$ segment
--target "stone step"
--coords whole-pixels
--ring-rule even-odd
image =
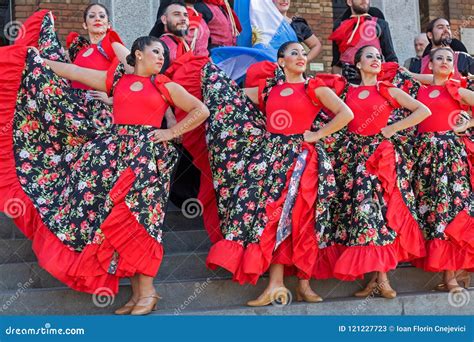
[[[200,230],[204,230],[203,220],[201,216],[194,218],[189,218],[185,217],[181,211],[173,210],[169,210],[166,215],[163,230],[164,232],[169,231],[177,232],[179,231]],[[0,213],[0,239],[20,239],[25,237],[21,232],[15,225],[12,219],[8,218],[4,213]]]
[[[212,277],[210,278],[220,278],[227,275],[225,270],[221,270],[213,271],[206,268],[205,261],[207,256],[207,252],[198,252],[194,253],[171,253],[165,254],[158,274],[156,278],[156,282],[175,282]],[[0,290],[6,290],[17,289],[19,285],[29,281],[29,288],[48,288],[61,287],[65,286],[39,266],[37,262],[23,262],[19,263],[0,264]]]
[[[432,291],[433,292],[404,293],[391,300],[375,297],[360,299],[353,297],[330,299],[314,304],[293,302],[283,307],[270,305],[265,307],[230,306],[212,310],[190,310],[182,312],[175,310],[161,310],[151,313],[152,316],[161,315],[200,315],[217,316],[230,315],[235,316],[239,315],[252,316],[274,315],[283,316],[289,315],[294,316],[305,316],[309,315],[322,316],[329,315],[333,316],[340,315],[403,316],[422,315],[474,315],[474,290],[471,289],[457,295]]]
[[[172,231],[170,230],[163,233],[163,242],[165,253],[178,253],[207,252],[209,249],[211,244],[206,231],[202,230],[178,231]],[[31,248],[32,242],[26,239],[0,239],[0,264],[11,263],[32,262],[37,260],[35,255]]]
[[[267,280],[264,276],[255,286],[249,285],[240,285],[228,279],[223,279],[218,273],[205,278],[189,280],[173,280],[174,276],[163,278],[158,277],[155,286],[162,299],[159,305],[162,313],[175,314],[196,313],[197,310],[207,314],[211,310],[225,310],[232,307],[242,307],[248,300],[256,298],[264,289],[267,284]],[[99,314],[109,314],[116,308],[126,302],[131,292],[129,284],[123,284],[118,295],[113,298],[113,303],[108,302],[107,308],[99,304],[104,301],[98,302],[99,298],[86,294],[73,291],[63,287],[35,289],[32,283],[28,281],[28,274],[20,281],[16,287],[8,290],[0,290],[0,304],[7,305],[0,314],[12,315],[23,314],[78,315]],[[323,281],[312,281],[312,288],[331,304],[334,299],[346,299],[352,304],[345,309],[345,314],[361,314],[378,312],[370,306],[373,298],[355,301],[350,299],[355,291],[365,286],[365,282],[360,281],[352,282],[344,282],[332,279]],[[392,287],[397,290],[399,294],[422,293],[430,292],[441,280],[441,274],[423,272],[412,267],[402,267],[389,273]],[[296,288],[297,280],[293,277],[285,279],[286,286],[292,291]],[[448,293],[439,293],[440,298],[447,298]],[[394,301],[382,301],[388,305]],[[437,314],[428,310],[424,313]],[[319,304],[313,304],[317,309]],[[200,264],[194,263],[195,268]],[[424,306],[419,308],[424,311]]]

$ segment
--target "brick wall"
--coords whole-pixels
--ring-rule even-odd
[[[84,33],[82,27],[82,13],[84,9],[92,0],[15,0],[15,8],[14,15],[16,20],[23,21],[38,8],[46,8],[51,9],[56,13],[57,19],[56,24],[59,30],[60,39],[64,40],[66,35],[71,31],[76,31],[80,33]],[[332,45],[328,38],[332,31],[333,19],[333,8],[332,1],[318,0],[293,0],[292,2],[290,15],[297,15],[306,19],[316,35],[321,41],[323,45],[323,51],[315,62],[324,63],[326,72],[330,70],[330,65],[332,58]],[[420,10],[422,29],[424,29],[429,21],[439,16],[448,17],[451,21],[453,29],[453,33],[456,37],[460,36],[459,28],[464,27],[474,28],[474,5],[473,0],[420,0]]]
[[[332,59],[332,43],[327,39],[332,32],[333,22],[333,12],[332,1],[323,1],[293,0],[291,4],[291,11],[288,16],[296,15],[302,17],[307,20],[314,33],[321,41],[323,45],[323,51],[314,62],[324,63],[326,72],[330,70],[330,66]]]
[[[449,12],[453,35],[456,38],[460,39],[461,33],[461,28],[474,28],[474,0],[449,0]]]
[[[14,19],[22,22],[38,9],[48,9],[52,10],[56,17],[55,25],[58,30],[59,38],[64,42],[65,38],[69,32],[74,31],[81,33],[85,33],[82,27],[83,17],[83,11],[92,0],[15,0]]]

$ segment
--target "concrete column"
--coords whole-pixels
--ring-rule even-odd
[[[415,56],[415,52],[413,42],[414,38],[420,31],[420,23],[419,0],[372,0],[371,5],[378,8],[383,11],[386,19],[389,23],[394,47],[398,57],[400,65],[408,58]]]
[[[111,19],[113,27],[119,34],[128,48],[130,48],[134,40],[138,37],[148,35],[156,20],[156,17],[160,2],[159,0],[142,0],[138,1],[122,0],[96,0],[95,2],[101,3],[107,7],[111,13]]]

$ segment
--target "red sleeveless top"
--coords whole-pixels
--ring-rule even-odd
[[[113,93],[114,101],[113,110],[114,120],[114,124],[131,125],[145,125],[160,128],[165,112],[170,105],[173,105],[171,97],[167,89],[164,85],[172,80],[163,75],[157,75],[155,79],[129,74],[119,76],[115,73],[118,63],[114,63],[108,71],[107,78],[107,90],[109,94]]]
[[[379,134],[382,128],[386,127],[393,110],[400,107],[397,101],[389,94],[389,88],[396,87],[388,82],[380,82],[376,85],[370,86],[351,86],[348,91],[346,98],[346,103],[354,114],[354,119],[349,123],[348,128],[349,131],[358,135],[371,136]]]
[[[71,32],[68,36],[66,40],[67,47],[70,48],[71,45],[76,44],[80,49],[77,53],[73,61],[73,64],[83,67],[98,70],[108,70],[116,56],[111,43],[118,42],[123,45],[123,42],[115,31],[109,30],[105,36],[99,44],[91,44],[87,41],[85,44],[81,45],[79,34],[75,32]],[[92,90],[92,88],[74,80],[70,85],[74,88],[88,90]]]
[[[91,44],[91,45],[82,49],[78,54],[76,58],[73,63],[78,66],[98,70],[106,70],[111,66],[111,61],[105,57],[102,53],[100,53],[96,44]],[[71,84],[73,88],[89,90],[92,90],[92,88],[74,80]]]
[[[274,86],[270,91],[264,107],[266,115],[266,126],[268,131],[275,134],[282,134],[286,135],[299,134],[303,134],[306,130],[310,130],[313,122],[322,108],[321,104],[314,93],[315,88],[327,86],[324,82],[317,78],[309,81],[306,87],[305,82],[299,83],[285,83]],[[263,96],[259,95],[261,104],[264,101]]]
[[[418,93],[417,99],[428,107],[433,114],[418,125],[418,133],[452,131],[457,119],[459,118],[459,114],[464,110],[467,110],[467,106],[461,104],[461,98],[458,92],[459,88],[462,87],[462,83],[455,80],[449,80],[445,86],[440,86],[434,85],[421,87]]]

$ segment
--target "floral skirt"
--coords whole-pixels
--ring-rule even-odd
[[[287,136],[268,133],[265,128],[265,116],[253,105],[240,88],[215,66],[209,63],[203,70],[203,98],[211,113],[207,128],[207,139],[223,239],[213,245],[207,259],[207,265],[211,268],[223,267],[232,273],[235,281],[254,284],[272,263],[285,265],[288,273],[295,273],[302,278],[308,278],[312,275],[317,256],[319,235],[316,224],[318,215],[324,215],[331,197],[335,192],[335,183],[330,162],[322,146],[303,143],[302,135]]]
[[[451,132],[421,133],[414,148],[419,157],[415,167],[414,186],[418,215],[426,241],[427,257],[414,261],[415,265],[428,271],[436,271],[468,269],[474,268],[474,197],[473,189],[474,181],[474,143],[471,137],[460,137]]]
[[[386,272],[396,268],[399,261],[404,261],[424,256],[424,241],[416,217],[413,193],[410,184],[410,180],[413,164],[410,160],[411,140],[400,135],[386,141],[381,135],[371,136],[364,136],[347,133],[345,139],[333,143],[334,157],[333,161],[338,193],[330,208],[329,220],[321,222],[324,234],[317,265],[321,269],[329,271],[323,274],[323,278],[335,277],[344,280],[352,280],[363,277],[364,274],[375,271]]]
[[[18,45],[0,49],[0,79],[2,103],[0,116],[0,209],[12,218],[25,235],[32,240],[39,264],[56,278],[75,290],[91,293],[107,288],[110,292],[117,293],[120,278],[141,274],[155,277],[162,259],[161,231],[168,199],[170,180],[177,158],[176,149],[169,143],[156,143],[147,137],[153,127],[112,125],[108,130],[97,126],[92,112],[88,112],[83,100],[46,66],[40,57],[26,47]]]

